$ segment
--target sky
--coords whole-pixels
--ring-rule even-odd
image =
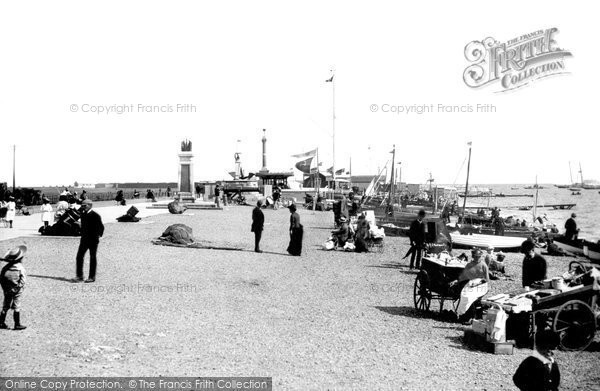
[[[462,185],[466,178],[467,142],[472,142],[471,183],[545,183],[570,183],[569,161],[575,175],[580,163],[585,179],[600,179],[600,160],[598,156],[597,95],[599,90],[597,34],[593,34],[595,8],[592,2],[568,4],[556,1],[452,2],[285,2],[273,1],[191,2],[193,1],[3,2],[0,6],[0,145],[0,182],[12,183],[12,151],[16,144],[16,186],[68,185],[73,183],[177,181],[179,144],[186,138],[193,142],[195,180],[227,179],[234,168],[234,152],[240,152],[245,172],[260,170],[262,129],[266,129],[268,168],[272,171],[290,170],[296,161],[290,156],[317,148],[324,166],[331,167],[335,139],[335,168],[349,168],[351,159],[353,174],[373,174],[389,160],[393,145],[402,168],[402,182],[424,183],[431,173],[438,183]],[[564,60],[565,74],[538,80],[510,92],[498,93],[499,83],[480,88],[469,88],[463,80],[466,44],[491,37],[504,42],[531,32],[556,27],[555,44],[573,54]],[[396,113],[392,107],[415,105],[473,107],[473,112]],[[335,138],[333,134],[333,83],[325,83],[335,69]],[[496,112],[476,112],[477,105],[493,105]],[[195,112],[178,111],[178,104],[195,106]],[[160,106],[172,112],[153,111],[146,106]],[[112,107],[113,112],[98,112],[99,108]],[[118,115],[114,110],[126,108],[131,110]]]

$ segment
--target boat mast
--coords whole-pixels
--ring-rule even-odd
[[[533,217],[533,221],[535,221],[537,212],[538,197],[539,189],[537,178],[537,174],[536,176],[536,190],[534,206],[532,210]]]
[[[472,142],[468,142],[469,148],[468,165],[467,170],[467,174],[465,190],[463,206],[463,217],[466,212],[466,206],[468,191],[469,180],[470,170],[471,150]]]
[[[569,166],[570,178],[570,182],[573,186],[574,183],[572,177],[572,172],[571,163],[569,160]]]
[[[390,179],[390,186],[388,202],[388,209],[392,216],[393,216],[393,202],[394,192],[395,172],[394,173],[395,166],[395,144],[393,145],[392,156],[391,174]]]
[[[581,164],[579,161],[579,165],[580,171],[579,169],[581,184],[582,187],[584,183],[582,172]]]

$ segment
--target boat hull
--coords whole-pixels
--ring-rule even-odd
[[[573,254],[586,257],[594,261],[600,261],[600,245],[584,240],[573,242],[562,241],[558,240],[554,240],[554,243],[560,248]]]
[[[452,241],[454,247],[475,247],[484,248],[490,246],[494,247],[495,249],[510,250],[518,250],[525,239],[521,237],[514,237],[490,235],[476,234],[463,235],[457,232],[451,232],[450,234]]]

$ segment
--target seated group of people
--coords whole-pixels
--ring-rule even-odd
[[[336,230],[330,231],[336,247],[344,247],[349,240],[353,240],[356,252],[368,252],[367,241],[370,236],[370,225],[366,218],[365,214],[361,213],[358,217],[356,230],[349,223],[347,217],[342,215],[339,220],[339,226]]]

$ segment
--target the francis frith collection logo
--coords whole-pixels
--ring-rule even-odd
[[[559,47],[555,40],[555,36],[558,32],[558,28],[550,28],[545,30],[539,30],[501,43],[490,37],[480,41],[473,41],[465,46],[464,54],[470,65],[464,70],[463,79],[467,86],[474,88],[479,88],[498,82],[500,86],[498,93],[522,87],[534,81],[551,76],[566,73],[565,66],[565,58],[571,56],[570,52]]]

